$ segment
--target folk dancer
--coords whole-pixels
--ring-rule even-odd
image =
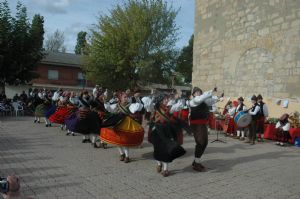
[[[194,170],[198,171],[200,172],[205,171],[205,167],[201,164],[201,157],[203,154],[207,146],[208,142],[208,128],[207,128],[209,112],[209,106],[211,106],[212,99],[212,93],[217,91],[217,88],[212,89],[214,90],[208,91],[203,93],[201,89],[197,87],[194,87],[191,98],[188,102],[189,108],[190,106],[190,127],[194,135],[195,140],[196,144],[195,151],[195,158],[192,164]]]
[[[138,146],[143,142],[144,133],[144,129],[138,122],[133,119],[135,113],[142,110],[143,106],[141,103],[129,103],[128,97],[126,93],[122,93],[120,97],[120,102],[117,104],[104,103],[105,109],[109,112],[114,114],[101,125],[104,127],[113,127],[111,128],[101,128],[100,139],[105,142],[111,144],[118,146],[118,148],[120,155],[120,161],[124,161],[126,163],[130,163],[129,152],[129,147]]]
[[[148,135],[150,143],[152,143],[154,148],[154,152],[153,154],[154,158],[157,162],[156,171],[160,173],[165,177],[169,176],[168,164],[177,158],[185,154],[185,150],[181,147],[178,138],[180,139],[179,135],[180,131],[182,133],[179,120],[175,120],[170,113],[170,108],[168,105],[169,97],[166,95],[160,95],[154,98],[155,110],[151,116]],[[173,107],[173,111],[177,108]]]

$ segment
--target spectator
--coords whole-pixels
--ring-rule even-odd
[[[13,98],[13,102],[16,102],[20,100],[20,98],[18,94],[16,93],[14,97]]]
[[[289,116],[288,114],[283,114],[285,115],[282,115],[276,125],[277,132],[276,135],[279,140],[280,138],[280,142],[276,142],[276,145],[285,146],[288,141],[290,138],[289,130],[290,128],[290,124],[288,120]]]
[[[26,95],[25,91],[22,91],[21,95],[20,96],[20,100],[25,103],[27,102],[28,98],[27,93]]]
[[[0,101],[6,100],[6,98],[5,91],[2,91],[0,95]]]

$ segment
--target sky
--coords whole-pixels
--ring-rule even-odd
[[[81,31],[88,31],[96,21],[98,15],[108,14],[110,9],[111,9],[116,5],[123,2],[125,0],[19,0],[22,4],[26,6],[30,20],[35,13],[44,16],[45,39],[57,29],[64,32],[65,40],[65,45],[67,49],[67,52],[74,52],[74,48],[76,44],[77,33]],[[187,45],[190,37],[193,33],[194,27],[194,0],[164,0],[172,5],[176,9],[180,9],[176,19],[176,22],[179,28],[179,39],[175,47],[181,48]],[[8,0],[12,14],[15,15],[15,8],[18,0]]]

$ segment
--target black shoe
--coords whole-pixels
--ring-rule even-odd
[[[77,134],[73,133],[72,132],[72,136],[75,136]]]
[[[107,143],[103,143],[101,144],[103,148],[103,149],[107,149]]]
[[[40,121],[37,121],[37,123],[40,123]]]
[[[91,143],[91,140],[89,139],[84,139],[83,138],[82,143]]]
[[[47,125],[50,127],[53,125],[51,123]]]
[[[48,123],[47,125],[46,123],[45,127],[49,127]]]
[[[70,132],[68,132],[67,131],[66,136],[68,136],[72,133]]]
[[[36,121],[38,120],[34,120],[34,123],[38,122]]]

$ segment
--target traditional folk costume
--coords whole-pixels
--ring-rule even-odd
[[[225,126],[224,130],[227,135],[234,136],[235,131],[236,127],[235,128],[234,118],[236,111],[236,109],[238,105],[237,101],[233,101],[232,104],[232,106],[228,107],[228,110],[226,114],[225,122]]]
[[[236,109],[235,114],[236,115],[241,112],[244,111],[248,110],[247,109],[246,105],[243,104],[244,100],[241,96],[238,100],[239,102],[239,104]],[[242,140],[246,139],[245,138],[245,131],[246,127],[237,127],[237,134],[236,138]]]
[[[78,112],[77,108],[75,112],[75,109],[74,111],[69,117],[65,119],[65,123],[67,132],[66,135],[70,135],[75,136],[76,129],[76,125],[78,121],[78,117],[77,116]],[[71,103],[74,107],[78,107],[79,105],[79,99],[77,97],[73,96],[72,95],[69,99],[70,105]]]
[[[97,98],[92,101],[91,106],[92,111],[96,112],[98,115],[100,127],[103,121],[108,114],[105,108],[103,100],[98,98],[102,96],[97,96]],[[107,144],[100,139],[99,134],[100,128],[98,132],[97,133],[97,134],[92,135],[92,144],[94,147],[95,148],[101,148],[101,147],[105,149],[107,148]],[[100,146],[97,145],[97,141],[100,141]]]
[[[62,131],[65,125],[65,120],[72,115],[72,113],[76,110],[76,106],[73,105],[68,102],[68,97],[62,97],[61,95],[59,102],[58,101],[58,106],[56,109],[55,113],[50,116],[49,119],[50,122],[60,124],[61,126]]]
[[[269,116],[268,109],[267,105],[262,101],[263,99],[261,95],[259,94],[257,97],[258,103],[260,107],[260,109],[257,124],[258,122],[257,127],[258,141],[261,141],[263,139],[264,131],[264,125],[266,118],[267,117]]]
[[[40,117],[43,117],[45,114],[45,107],[43,103],[44,103],[44,100],[40,97],[43,97],[36,94],[33,98],[33,105],[35,112],[34,110],[35,116],[35,117],[34,123],[40,123]]]
[[[101,124],[100,118],[97,112],[93,111],[90,109],[91,105],[91,101],[86,92],[82,97],[79,98],[79,101],[80,107],[77,113],[77,120],[75,128],[76,129],[75,131],[79,133],[84,135],[82,142],[83,143],[91,142],[91,138],[90,137],[94,135],[98,135],[100,130],[100,122]]]
[[[257,98],[254,94],[251,99],[253,104],[252,108],[249,110],[249,114],[252,116],[252,120],[250,125],[249,132],[248,141],[247,139],[246,143],[255,144],[256,135],[257,129],[257,123],[259,116],[260,107],[258,103],[257,102]]]
[[[138,122],[133,119],[133,115],[137,112],[142,110],[143,106],[141,103],[128,103],[127,98],[124,93],[122,97],[121,103],[110,105],[109,103],[105,103],[105,109],[109,112],[114,114],[104,122],[102,126],[111,128],[101,128],[100,139],[105,142],[111,144],[118,146],[118,149],[120,153],[120,161],[124,161],[126,163],[130,162],[129,155],[129,147],[138,146],[143,142],[144,133],[144,129]]]
[[[175,159],[185,154],[185,150],[180,146],[180,142],[183,142],[178,140],[180,138],[179,135],[182,132],[180,124],[178,120],[174,120],[174,117],[169,113],[170,109],[165,105],[161,102],[164,100],[165,96],[159,96],[155,101],[155,110],[151,118],[149,129],[149,135],[150,141],[153,145],[154,149],[154,158],[157,162],[157,172],[162,172],[163,177],[167,177],[169,174],[168,167],[168,163],[172,162]],[[173,105],[173,109],[177,111],[174,107]]]
[[[192,98],[189,102],[190,112],[190,127],[194,135],[195,140],[196,144],[195,151],[195,157],[194,161],[192,165],[194,170],[199,171],[205,171],[205,167],[200,163],[200,159],[206,148],[208,143],[208,128],[207,128],[209,113],[209,106],[211,106],[212,91],[209,91],[202,93],[202,89],[195,87],[193,90],[192,94]]]
[[[276,133],[277,140],[276,145],[285,146],[286,143],[288,143],[288,140],[291,138],[289,133],[290,125],[289,120],[288,122],[289,115],[287,114],[283,114],[285,115],[282,115],[278,122],[277,121],[276,128],[277,132]]]

